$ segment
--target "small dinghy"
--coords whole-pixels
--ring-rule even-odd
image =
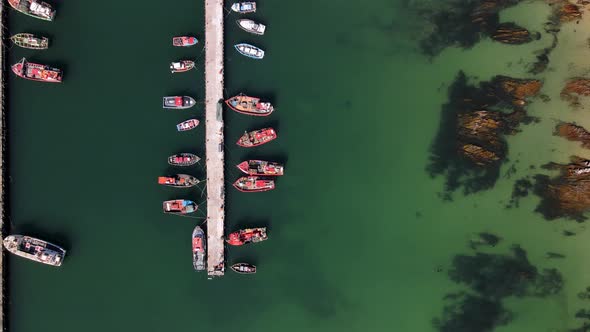
[[[18,33],[9,38],[16,45],[23,48],[40,50],[48,48],[49,44],[49,39],[45,37],[41,37],[28,33]]]
[[[252,13],[256,12],[256,3],[254,2],[240,2],[238,3],[233,3],[231,7],[231,10],[238,13],[243,14],[248,13]]]
[[[185,72],[190,70],[194,68],[196,66],[195,65],[194,61],[188,60],[180,60],[182,61],[173,62],[171,63],[170,68],[171,72],[174,73]]]
[[[190,119],[185,121],[184,121],[176,125],[177,129],[179,132],[192,130],[192,129],[196,128],[199,124],[199,120],[195,119]]]
[[[231,269],[236,272],[242,274],[252,274],[256,273],[256,266],[246,263],[236,263],[231,266]]]
[[[198,41],[196,37],[188,36],[176,36],[178,37],[173,37],[172,42],[173,46],[180,47],[187,47],[197,45]]]
[[[245,31],[251,33],[259,35],[264,35],[266,28],[267,27],[263,24],[257,23],[255,21],[248,19],[240,19],[236,21],[239,27]]]
[[[163,201],[163,212],[169,214],[181,214],[179,215],[189,214],[197,211],[198,207],[196,203],[190,200],[179,199],[175,200]]]
[[[255,176],[245,176],[247,177],[242,177],[235,181],[233,185],[236,189],[242,192],[260,192],[269,191],[275,189],[275,184],[273,179]]]
[[[164,97],[163,98],[163,108],[168,109],[187,109],[193,107],[196,103],[195,99],[189,96],[166,96]]]
[[[241,54],[247,57],[254,59],[263,59],[265,52],[259,48],[250,44],[245,43],[242,43],[234,45],[235,49]]]
[[[277,134],[273,128],[265,128],[263,129],[256,130],[249,132],[245,132],[240,138],[237,142],[237,145],[244,147],[253,147],[265,144],[277,138]]]
[[[177,166],[190,166],[196,164],[200,159],[199,157],[193,154],[189,153],[179,153],[181,154],[176,154],[169,157],[168,158],[168,162],[170,165]]]
[[[185,174],[178,174],[173,176],[164,176],[158,177],[158,184],[178,188],[188,188],[192,187],[196,185],[200,182],[196,177]]]

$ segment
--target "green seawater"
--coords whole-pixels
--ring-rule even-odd
[[[55,85],[26,81],[8,73],[9,232],[34,235],[64,246],[69,252],[63,266],[58,269],[7,256],[7,319],[10,332],[126,331],[435,331],[431,320],[442,315],[445,294],[467,289],[447,277],[454,255],[474,253],[467,244],[478,232],[491,232],[504,238],[496,251],[505,254],[512,243],[520,245],[537,268],[555,267],[564,275],[564,288],[559,294],[543,298],[507,298],[503,304],[515,314],[511,322],[495,331],[565,331],[580,324],[572,316],[586,305],[575,296],[590,283],[588,232],[585,225],[561,220],[549,222],[533,211],[539,199],[529,194],[517,208],[505,209],[515,179],[540,172],[538,166],[550,161],[565,162],[578,145],[550,135],[558,118],[590,126],[584,110],[572,111],[558,96],[565,78],[583,74],[590,63],[583,55],[588,49],[583,24],[564,26],[548,71],[540,76],[550,103],[535,100],[527,110],[542,121],[522,127],[522,132],[509,138],[509,161],[502,166],[502,176],[514,165],[517,172],[510,177],[501,176],[493,189],[465,197],[457,192],[451,202],[441,200],[444,177],[431,178],[427,171],[431,145],[439,126],[441,106],[448,101],[447,90],[461,69],[476,82],[500,74],[527,78],[526,63],[534,61],[534,51],[551,44],[550,35],[524,46],[507,46],[484,39],[471,49],[448,48],[433,60],[422,55],[417,44],[429,28],[418,10],[438,2],[397,0],[347,1],[302,0],[296,3],[262,0],[253,18],[268,25],[264,37],[247,34],[236,26],[237,14],[226,15],[225,86],[227,97],[242,91],[271,99],[278,110],[269,118],[252,118],[226,110],[226,230],[261,225],[269,227],[269,240],[257,245],[227,249],[228,264],[246,260],[259,266],[256,276],[240,276],[228,270],[223,278],[210,280],[192,270],[190,233],[202,220],[163,215],[161,201],[184,197],[203,204],[202,187],[183,191],[157,186],[157,176],[182,171],[167,166],[166,156],[186,150],[204,156],[204,126],[187,133],[176,133],[175,124],[193,116],[203,120],[203,105],[184,111],[161,110],[161,96],[183,93],[204,100],[203,46],[183,49],[171,47],[171,36],[185,34],[204,36],[204,10],[202,1],[54,1],[58,12],[54,23],[42,22],[10,10],[7,15],[9,33],[32,32],[52,38],[49,51],[32,51],[11,47],[8,54],[9,65],[23,58],[64,68],[64,84]],[[285,161],[287,175],[277,180],[277,190],[256,194],[237,193],[230,185],[240,175],[233,165],[250,158]],[[502,12],[503,17],[540,32],[550,9],[541,2],[529,2]],[[241,149],[234,144],[243,131],[272,126],[278,131],[278,140],[256,149]],[[266,49],[266,58],[259,62],[238,55],[231,45],[244,41]],[[170,75],[169,61],[190,57],[198,61],[198,71]],[[563,253],[566,259],[546,260],[546,251]],[[206,170],[200,165],[187,171],[204,179]],[[564,238],[562,230],[576,231],[576,236]]]

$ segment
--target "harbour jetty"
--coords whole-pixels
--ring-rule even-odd
[[[209,277],[223,276],[225,271],[224,260],[224,220],[225,214],[224,203],[225,199],[224,176],[224,136],[223,107],[224,67],[223,63],[224,31],[224,2],[220,0],[205,0],[205,74],[206,86],[205,97],[206,139],[207,205],[207,272]]]

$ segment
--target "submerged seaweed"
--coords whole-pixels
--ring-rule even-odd
[[[462,187],[464,195],[491,188],[499,177],[501,164],[505,161],[508,149],[504,136],[516,133],[520,123],[528,123],[534,120],[523,111],[528,98],[537,95],[542,84],[539,80],[516,79],[504,76],[496,76],[491,81],[482,82],[477,86],[468,84],[466,75],[461,71],[449,89],[449,102],[443,105],[439,130],[431,148],[430,164],[427,169],[431,176],[446,175],[444,198],[451,198],[451,193]],[[503,111],[508,109],[510,113]]]
[[[464,293],[449,294],[446,298],[453,301],[449,303],[443,308],[443,313],[442,318],[433,320],[433,324],[435,328],[442,332],[472,332],[476,331],[480,332],[493,331],[496,327],[508,324],[513,319],[513,314],[504,307],[501,302],[489,299],[481,296]]]

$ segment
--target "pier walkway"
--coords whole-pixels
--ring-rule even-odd
[[[224,261],[224,221],[225,213],[224,164],[223,101],[224,73],[223,75],[224,37],[223,33],[224,25],[224,13],[223,0],[205,0],[205,75],[206,85],[205,98],[206,138],[207,198],[207,272],[210,277],[223,275],[225,270]]]

